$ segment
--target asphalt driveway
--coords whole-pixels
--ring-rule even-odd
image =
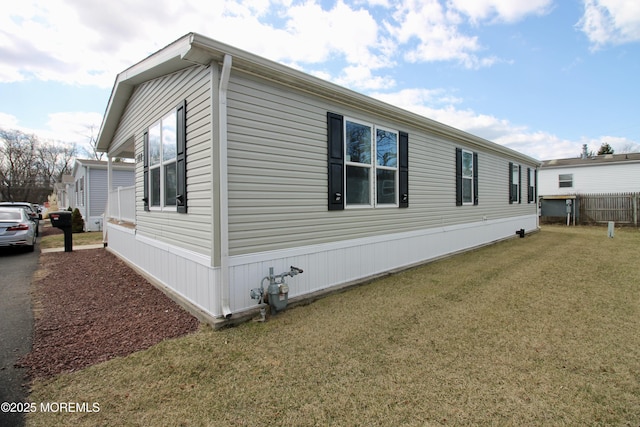
[[[0,395],[0,404],[5,402],[12,403],[25,402],[28,392],[25,384],[24,369],[13,367],[17,360],[30,351],[32,343],[33,317],[30,295],[30,289],[34,272],[37,271],[40,251],[38,245],[35,251],[31,253],[4,248],[0,248]],[[0,426],[21,426],[25,423],[23,414],[14,412],[7,412],[7,406],[3,405],[0,415]]]

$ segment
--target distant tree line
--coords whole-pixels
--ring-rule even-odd
[[[33,203],[43,203],[53,191],[54,184],[61,181],[62,175],[70,173],[77,150],[75,144],[64,144],[47,141],[41,141],[37,136],[16,130],[10,130],[0,129],[0,201],[25,201]]]

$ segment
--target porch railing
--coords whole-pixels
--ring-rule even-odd
[[[108,218],[117,220],[118,221],[123,221],[135,223],[135,186],[128,187],[119,187],[116,189],[109,192],[109,201],[107,204],[107,214]]]

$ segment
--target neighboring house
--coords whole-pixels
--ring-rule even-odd
[[[541,209],[541,216],[545,222],[567,217],[567,222],[601,222],[621,217],[612,210],[609,214],[604,211],[622,203],[626,205],[634,201],[624,201],[629,195],[640,193],[640,153],[612,154],[589,156],[584,145],[582,157],[549,160],[543,161],[539,173],[539,194]],[[596,194],[604,200],[606,197],[619,199],[621,201],[603,201],[601,206],[585,204],[588,196],[590,200],[594,199]],[[634,209],[631,205],[627,222],[637,223],[637,213],[633,213]],[[614,209],[624,209],[621,205]]]
[[[626,154],[608,154],[589,157],[585,155],[580,157],[565,159],[558,159],[543,161],[539,173],[539,196],[553,196],[585,194],[619,193],[640,192],[640,153],[628,153]]]
[[[73,209],[78,208],[84,220],[85,226],[85,231],[101,231],[103,227],[103,216],[107,204],[108,194],[108,162],[104,161],[77,159],[72,170],[73,182],[70,195],[70,205]],[[111,188],[133,186],[135,182],[135,165],[131,163],[111,163]],[[60,209],[64,208],[67,204],[61,204]]]
[[[64,174],[61,178],[61,182],[54,183],[54,190],[56,194],[58,203],[58,209],[66,209],[69,207],[76,206],[73,202],[75,195],[73,190],[74,184],[74,179],[72,175]]]
[[[117,75],[98,138],[98,149],[113,157],[136,158],[135,224],[107,223],[108,249],[210,316],[228,318],[257,307],[250,294],[273,267],[277,274],[294,265],[305,272],[289,280],[290,298],[306,296],[517,235],[518,230],[534,231],[538,229],[535,177],[539,161],[494,143],[197,34],[189,34]]]

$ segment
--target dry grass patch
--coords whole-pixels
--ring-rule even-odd
[[[100,244],[103,244],[103,232],[85,232],[83,233],[72,233],[72,242],[73,246]],[[39,243],[40,247],[44,249],[64,247],[64,234],[50,234],[42,237]]]
[[[33,385],[32,402],[100,402],[100,413],[28,414],[28,426],[79,425],[252,425],[404,425],[408,426],[477,424],[508,425],[640,425],[640,267],[638,260],[640,233],[636,230],[616,230],[615,239],[608,239],[603,228],[544,227],[543,231],[523,239],[514,239],[380,279],[367,285],[283,312],[266,323],[248,323],[235,328],[216,332],[206,329],[177,340],[168,340],[145,351]]]

